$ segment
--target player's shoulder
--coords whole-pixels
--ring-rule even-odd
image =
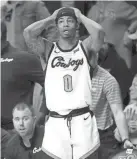
[[[124,149],[120,150],[113,155],[108,158],[110,159],[137,159],[137,150],[133,149]]]

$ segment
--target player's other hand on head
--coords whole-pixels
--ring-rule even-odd
[[[63,7],[61,8],[60,8],[54,11],[52,15],[51,16],[53,20],[55,20],[60,9],[61,10],[63,8],[65,7]]]
[[[79,19],[81,14],[82,14],[80,10],[78,8],[70,7],[71,8],[74,10],[75,14],[79,21],[81,20]]]

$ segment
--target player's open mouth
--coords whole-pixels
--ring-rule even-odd
[[[64,33],[68,33],[68,31],[64,31]]]
[[[66,33],[69,33],[69,30],[65,30],[62,32]]]
[[[24,132],[25,130],[25,128],[23,128],[19,129],[20,132]]]

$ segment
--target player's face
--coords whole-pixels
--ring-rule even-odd
[[[33,131],[35,124],[35,117],[33,117],[31,111],[27,108],[23,109],[25,110],[19,110],[15,109],[13,113],[13,122],[15,130],[18,132],[21,137],[23,137],[31,135],[31,134]]]
[[[133,81],[132,84],[132,86],[130,88],[130,99],[137,102],[137,76],[136,76]]]
[[[78,28],[78,25],[76,21],[73,17],[69,16],[64,16],[60,18],[59,19],[57,23],[57,28],[61,37],[66,38],[75,37],[77,28]]]

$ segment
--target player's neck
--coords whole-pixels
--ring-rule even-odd
[[[71,39],[67,39],[59,38],[58,44],[60,48],[64,50],[68,50],[72,48],[77,44],[78,40],[75,38]]]

